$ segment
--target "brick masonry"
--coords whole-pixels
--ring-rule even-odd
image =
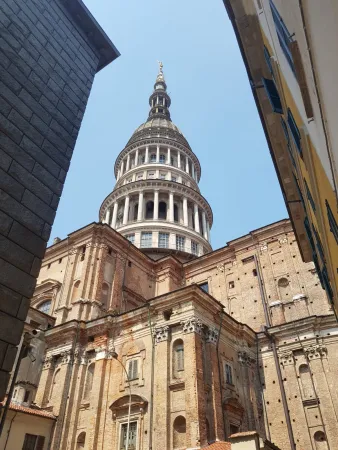
[[[96,72],[118,56],[117,51],[80,0],[0,0],[0,228],[0,400],[4,394],[15,355],[15,349],[20,340],[26,315],[50,233],[83,116]]]

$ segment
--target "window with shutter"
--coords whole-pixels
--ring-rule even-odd
[[[231,384],[233,384],[232,368],[229,364],[225,363],[225,375],[226,383]]]
[[[37,441],[36,445],[35,450],[43,450],[45,439],[45,437],[43,436],[39,436],[37,437]]]
[[[288,112],[287,116],[288,124],[290,128],[294,142],[302,158],[301,136],[299,130],[292,113],[290,109],[288,107]]]
[[[309,201],[314,212],[316,211],[316,208],[315,203],[310,190],[307,183],[306,179],[304,177],[304,183],[306,191],[307,197]]]
[[[267,79],[263,77],[262,80],[265,90],[269,99],[271,105],[274,112],[281,114],[283,113],[282,105],[281,102],[279,94],[275,84],[273,80]]]
[[[176,348],[177,366],[177,370],[179,371],[183,371],[184,369],[184,350],[183,345],[181,345]]]
[[[336,220],[329,204],[327,200],[325,200],[325,205],[326,203],[328,221],[329,221],[330,230],[333,234],[337,244],[338,244],[338,226]]]
[[[133,380],[138,378],[138,359],[134,359],[129,361],[128,370],[128,378],[129,380]]]
[[[38,436],[26,433],[23,445],[22,450],[35,450],[35,446],[37,441]]]

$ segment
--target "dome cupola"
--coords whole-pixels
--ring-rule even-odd
[[[195,256],[199,256],[211,251],[210,238],[210,230],[213,220],[212,211],[206,199],[201,195],[198,185],[201,174],[200,163],[183,134],[171,120],[169,108],[171,103],[163,72],[163,65],[159,62],[159,71],[154,86],[154,90],[149,99],[150,111],[147,121],[137,128],[125,147],[117,157],[114,170],[117,181],[113,190],[102,203],[99,215],[101,221],[110,225],[152,258],[157,259],[166,254],[173,253],[183,261]]]

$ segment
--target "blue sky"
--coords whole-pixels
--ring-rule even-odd
[[[286,217],[287,213],[236,40],[222,0],[84,0],[87,6],[120,52],[121,56],[96,75],[51,235],[65,238],[67,234],[98,219],[98,212],[102,201],[113,189],[115,182],[113,167],[115,159],[137,127],[147,119],[149,109],[148,102],[158,70],[157,60],[163,61],[166,80],[172,101],[171,116],[174,123],[181,129],[201,163],[202,173],[200,188],[213,209],[214,223],[211,232],[213,249],[224,246],[226,242],[255,229]]]

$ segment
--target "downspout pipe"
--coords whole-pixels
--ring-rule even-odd
[[[221,369],[219,353],[219,346],[221,331],[224,316],[224,312],[222,308],[221,315],[220,323],[219,327],[217,341],[216,345],[216,349],[218,365],[218,373],[219,377],[220,393],[221,397],[222,415],[223,423],[224,439],[226,436],[226,425],[224,412],[223,405],[223,393],[222,382]]]
[[[16,417],[17,413],[18,414],[17,410],[14,414],[12,419],[11,420],[8,431],[7,432],[6,443],[5,441],[4,449],[2,450],[6,450],[8,442],[11,429],[13,422]]]
[[[254,256],[255,265],[257,273],[258,280],[261,299],[262,301],[266,324],[264,333],[268,338],[270,342],[273,354],[277,375],[280,388],[284,413],[286,420],[287,429],[291,447],[291,450],[296,450],[296,446],[294,437],[289,410],[288,411],[287,399],[283,382],[281,370],[275,342],[273,336],[269,335],[268,328],[271,327],[271,323],[268,311],[265,291],[262,280],[259,262],[256,253]]]
[[[148,319],[149,327],[151,335],[152,343],[152,348],[151,371],[151,388],[150,401],[149,424],[149,450],[152,450],[153,446],[153,425],[154,395],[154,382],[155,360],[155,338],[153,333],[153,329],[151,319],[150,310],[150,306],[148,303]]]

